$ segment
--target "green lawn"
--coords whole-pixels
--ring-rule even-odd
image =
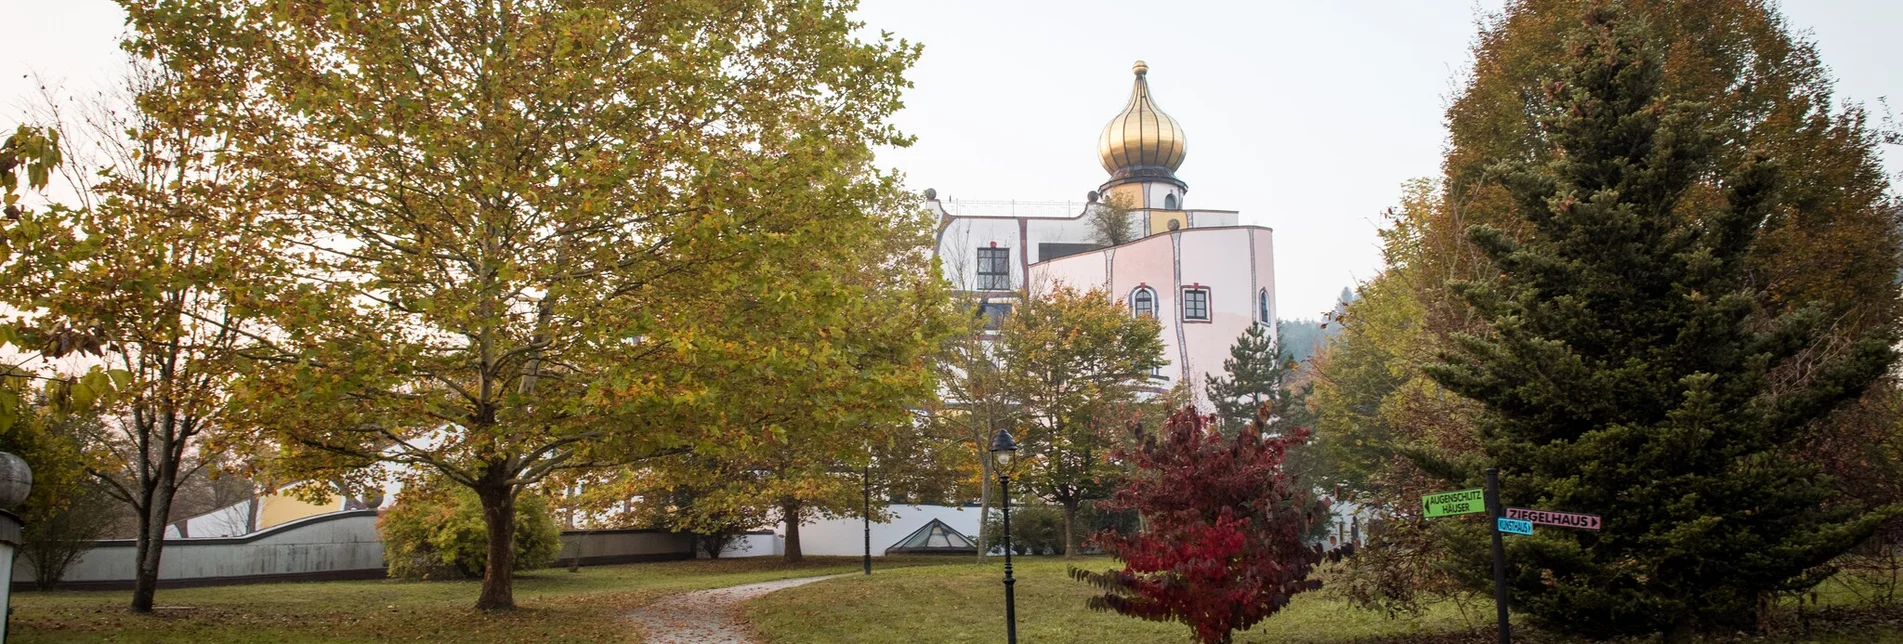
[[[960,564],[913,568],[831,580],[773,593],[749,604],[748,615],[767,641],[776,644],[847,644],[896,642],[971,643],[1003,641],[1001,565]],[[1385,642],[1422,642],[1443,643],[1492,641],[1492,603],[1486,600],[1462,609],[1450,602],[1436,605],[1420,616],[1393,619],[1357,609],[1317,592],[1299,595],[1289,607],[1235,639],[1240,643]],[[1188,641],[1189,629],[1182,624],[1149,622],[1084,609],[1091,588],[1066,576],[1067,562],[1053,558],[1017,559],[1017,603],[1021,641],[1042,644],[1110,644]],[[1835,631],[1741,640],[1752,642],[1814,642],[1832,644],[1903,641],[1903,633],[1894,622],[1842,627]],[[1563,642],[1567,640],[1517,627],[1515,642]],[[1114,563],[1105,557],[1078,560],[1080,567],[1103,570]]]
[[[638,627],[624,616],[634,608],[668,594],[777,579],[858,571],[858,559],[817,557],[792,567],[773,557],[589,567],[576,574],[553,568],[517,577],[518,612],[497,615],[471,610],[479,585],[473,581],[433,582],[375,581],[300,583],[161,590],[156,615],[133,615],[125,610],[128,592],[56,592],[15,594],[12,642],[200,642],[214,644],[262,642],[321,643],[412,641],[435,642],[641,642]],[[967,558],[884,557],[872,577],[851,576],[773,593],[748,605],[748,615],[770,643],[998,642],[1003,637],[1001,565],[972,565]],[[1450,603],[1438,605],[1422,616],[1391,620],[1313,593],[1302,595],[1286,610],[1238,638],[1238,643],[1363,641],[1452,643],[1488,640],[1491,603],[1482,602],[1462,610]],[[1092,612],[1082,608],[1090,588],[1067,578],[1061,558],[1020,558],[1018,592],[1021,641],[1039,644],[1109,644],[1187,641],[1188,628]],[[1826,633],[1748,641],[1841,644],[1903,641],[1897,615]],[[1515,641],[1536,644],[1562,641],[1526,631]],[[1091,569],[1111,567],[1108,558],[1088,558],[1076,562]],[[1849,595],[1826,586],[1824,604]]]
[[[948,643],[1001,641],[1003,635],[1001,566],[965,564],[896,570],[870,577],[849,577],[773,593],[750,604],[749,617],[770,642],[778,644],[866,643],[904,641]],[[1042,644],[1187,641],[1188,628],[1180,624],[1149,622],[1083,609],[1091,588],[1066,576],[1066,561],[1054,558],[1022,558],[1015,563],[1020,640]],[[1311,594],[1299,596],[1289,607],[1236,641],[1241,642],[1339,642],[1373,637],[1458,632],[1486,623],[1492,614],[1463,614],[1451,604],[1438,605],[1419,618],[1392,620]],[[1104,569],[1114,565],[1108,558],[1087,558],[1077,561],[1081,568]]]
[[[637,626],[622,617],[632,609],[658,597],[679,592],[785,578],[858,571],[857,558],[810,557],[800,566],[788,566],[775,557],[588,567],[575,574],[556,568],[518,576],[515,588],[518,610],[509,614],[486,614],[471,609],[480,585],[474,581],[409,582],[396,580],[273,584],[161,590],[154,616],[128,613],[129,591],[16,593],[10,644],[61,642],[245,643],[256,642],[338,643],[384,641],[464,642],[640,642]],[[915,565],[913,558],[889,558],[878,566]]]

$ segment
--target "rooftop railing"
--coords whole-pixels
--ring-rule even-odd
[[[946,211],[955,216],[972,217],[994,216],[1001,217],[1070,217],[1081,213],[1087,202],[1067,201],[974,200],[946,198],[940,201]]]

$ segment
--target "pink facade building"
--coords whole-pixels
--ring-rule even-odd
[[[1240,225],[1237,211],[1190,208],[1187,200],[1188,186],[1174,174],[1187,156],[1187,140],[1182,127],[1158,108],[1150,94],[1145,63],[1137,62],[1130,102],[1103,130],[1098,153],[1109,178],[1082,202],[987,202],[943,200],[927,190],[927,205],[941,217],[936,250],[948,278],[962,291],[981,296],[988,314],[1004,316],[1022,292],[1035,297],[1057,284],[1104,291],[1137,315],[1154,315],[1161,323],[1170,365],[1157,374],[1159,387],[1185,382],[1200,390],[1206,374],[1221,372],[1230,347],[1251,324],[1265,325],[1272,334],[1276,315],[1272,229]],[[1092,224],[1110,213],[1122,213],[1127,230],[1111,239]]]

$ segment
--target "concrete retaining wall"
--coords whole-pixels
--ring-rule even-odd
[[[325,514],[287,523],[240,537],[185,539],[167,539],[162,555],[160,570],[161,588],[266,581],[379,578],[384,576],[383,547],[376,529],[377,511],[365,510]],[[60,586],[76,588],[129,588],[135,575],[136,543],[132,540],[103,540],[66,570]],[[23,569],[15,572],[15,582],[33,579],[30,562],[21,561]]]
[[[650,561],[692,559],[694,555],[692,536],[663,530],[619,529],[618,530],[568,531],[562,534],[563,547],[558,556],[556,565],[565,566],[575,557],[579,556],[583,565],[593,565]]]
[[[376,528],[378,510],[360,510],[325,514],[289,522],[240,537],[181,539],[167,539],[160,564],[161,587],[346,579],[377,579],[386,577],[382,543]],[[694,558],[691,537],[660,530],[565,531],[558,565],[567,565],[570,558],[579,556],[585,565]],[[80,589],[130,589],[134,578],[136,546],[133,540],[105,540],[67,569],[60,587]],[[17,589],[32,588],[32,564],[22,559],[13,577]]]

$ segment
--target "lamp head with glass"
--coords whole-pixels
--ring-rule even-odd
[[[990,451],[995,461],[1000,468],[1008,467],[1017,449],[1015,442],[1006,429],[1000,429],[994,437],[990,447]]]

